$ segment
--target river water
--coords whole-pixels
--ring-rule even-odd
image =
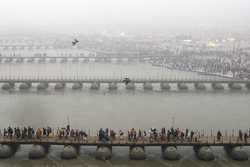
[[[179,91],[174,84],[170,91],[162,91],[159,85],[154,85],[154,89],[150,91],[143,90],[142,85],[138,85],[134,91],[126,90],[124,85],[118,85],[118,90],[113,91],[109,90],[107,85],[103,84],[100,90],[89,90],[90,85],[85,84],[82,90],[72,90],[69,84],[64,91],[55,91],[52,84],[47,91],[37,91],[34,85],[30,90],[20,91],[17,87],[13,90],[9,91],[0,90],[0,127],[30,125],[36,127],[49,125],[55,128],[66,125],[68,116],[72,127],[81,128],[92,134],[96,134],[96,131],[100,128],[127,129],[133,127],[147,129],[153,126],[159,128],[164,126],[167,127],[173,126],[183,128],[190,128],[204,130],[208,135],[218,129],[229,133],[236,131],[240,128],[246,130],[250,129],[250,122],[249,118],[250,114],[250,92],[246,89],[235,91],[230,90],[226,87],[224,91],[217,91],[213,90],[207,85],[207,90],[203,91],[195,90],[191,84],[188,91]],[[143,161],[132,161],[128,159],[128,148],[114,148],[112,161],[96,161],[94,155],[95,147],[85,147],[81,148],[81,153],[78,159],[69,161],[61,160],[59,155],[62,147],[53,146],[47,158],[39,160],[28,160],[28,153],[30,146],[21,146],[21,148],[14,157],[4,160],[0,160],[0,167],[5,166],[39,166],[43,167],[52,166],[71,166],[75,167],[82,166],[115,166],[119,167],[134,166],[183,166],[187,167],[218,166],[218,167],[229,166],[235,167],[242,166],[249,166],[249,161],[241,162],[234,161],[227,157],[222,148],[218,147],[213,148],[216,155],[216,160],[212,162],[205,162],[197,160],[191,147],[184,147],[179,149],[183,158],[179,161],[165,161],[160,158],[160,148],[146,148],[147,154],[147,160]],[[131,78],[167,78],[171,79],[176,78],[190,78],[194,79],[206,78],[209,76],[201,76],[195,73],[175,71],[149,65],[136,63],[123,64],[88,63],[42,64],[11,63],[9,64],[0,64],[0,77],[8,77],[6,76],[32,78],[33,76],[46,77],[70,77],[74,76],[80,78],[121,78],[128,76]],[[246,148],[249,154],[249,148]]]

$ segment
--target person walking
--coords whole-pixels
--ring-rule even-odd
[[[217,141],[220,141],[221,140],[222,134],[220,131],[220,129],[217,133]]]

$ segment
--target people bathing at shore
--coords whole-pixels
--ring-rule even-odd
[[[179,128],[173,128],[167,129],[164,127],[159,130],[155,128],[151,128],[147,131],[145,130],[132,128],[127,131],[127,137],[121,129],[116,134],[115,130],[107,128],[106,129],[100,128],[97,134],[97,140],[104,143],[107,142],[119,140],[119,141],[123,141],[126,139],[130,142],[137,142],[142,141],[149,140],[149,142],[159,142],[163,141],[172,142],[197,142],[204,136],[204,132],[202,133],[196,130],[196,131],[189,129],[182,130]],[[3,134],[0,130],[0,136],[11,139],[35,139],[52,138],[56,137],[60,139],[72,139],[76,141],[87,141],[88,137],[87,133],[85,131],[78,129],[73,129],[68,126],[56,129],[56,131],[50,127],[37,128],[36,130],[30,126],[26,127],[16,127],[12,128],[11,126],[3,129]],[[243,133],[242,130],[239,130],[237,140],[243,142],[241,141],[247,142],[250,137],[249,133],[250,131]],[[223,138],[222,132],[219,129],[216,134],[216,141],[221,142]]]

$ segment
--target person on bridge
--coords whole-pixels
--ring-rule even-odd
[[[127,77],[123,79],[122,82],[126,83],[124,84],[126,85],[131,82],[130,78]]]
[[[221,140],[222,134],[220,131],[220,129],[217,133],[217,141],[220,141]]]
[[[74,129],[71,129],[70,132],[70,137],[74,137],[75,135],[75,133]]]
[[[166,130],[167,129],[163,128],[161,130],[160,136],[162,141],[165,140],[166,136]]]
[[[182,143],[184,141],[185,135],[183,131],[180,132],[180,137]]]
[[[85,141],[86,141],[88,136],[85,131],[81,130],[80,130],[79,134],[81,139]]]
[[[139,129],[138,134],[138,139],[141,140],[143,139],[143,137],[141,129]]]
[[[70,132],[70,127],[69,123],[66,127],[66,135],[69,136]]]
[[[99,141],[101,141],[105,143],[105,142],[109,141],[109,139],[106,132],[101,128],[99,131],[98,135],[99,137]]]
[[[158,136],[157,129],[155,128],[151,128],[149,132],[150,136],[150,139],[151,141],[154,140],[156,141]]]
[[[239,140],[242,141],[243,141],[243,134],[241,130],[239,130]]]
[[[190,138],[192,142],[194,137],[194,132],[193,129],[190,133]]]
[[[14,130],[14,135],[18,140],[21,136],[21,131],[19,127],[15,127]]]
[[[110,138],[113,140],[117,139],[116,138],[116,132],[115,131],[111,129],[110,132]]]
[[[9,125],[7,132],[8,130],[8,137],[11,138],[12,138],[13,134],[13,130]]]
[[[119,139],[122,140],[124,139],[124,132],[121,130],[119,130]]]
[[[48,126],[46,130],[47,132],[47,137],[49,137],[50,136],[52,132],[52,128]]]
[[[22,131],[21,132],[22,139],[28,138],[27,137],[27,131],[28,131],[26,127],[23,127]]]
[[[74,137],[75,141],[78,140],[79,142],[80,138],[79,131],[77,128],[75,131],[75,136]]]
[[[107,127],[105,130],[105,135],[108,136],[109,136],[109,129]]]
[[[145,129],[144,131],[143,134],[144,132],[144,137],[148,136],[147,135],[147,133]]]
[[[6,128],[4,128],[3,133],[4,138],[6,135],[7,137],[7,132]]]
[[[133,128],[132,133],[132,137],[133,141],[136,141],[137,139],[137,133],[135,129],[133,127],[132,130]]]
[[[34,129],[29,126],[28,127],[28,139],[32,139],[32,136],[33,138],[35,131],[34,133]]]
[[[38,128],[36,132],[36,137],[37,139],[41,139],[43,131],[42,128]]]
[[[247,143],[248,136],[246,131],[244,134],[244,142]]]
[[[167,130],[167,141],[170,141],[171,135],[171,131],[169,130]]]
[[[185,134],[185,138],[187,138],[189,133],[189,131],[186,127]]]

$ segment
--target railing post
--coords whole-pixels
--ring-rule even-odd
[[[88,136],[90,136],[90,129],[88,129]]]

